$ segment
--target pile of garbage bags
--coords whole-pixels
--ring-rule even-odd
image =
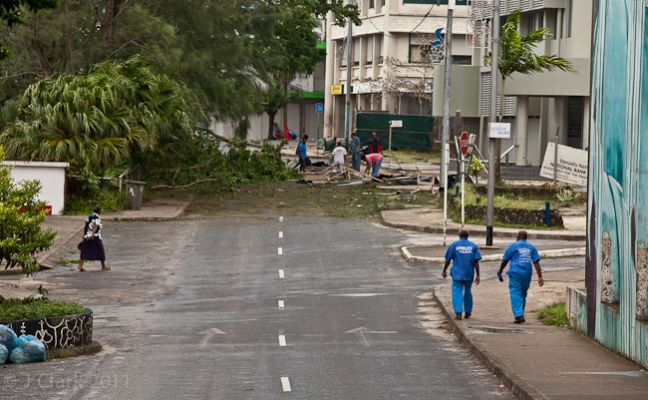
[[[18,337],[12,329],[5,325],[0,324],[0,366],[8,362],[15,363],[24,363],[46,361],[46,349],[44,344],[33,335],[23,335]]]

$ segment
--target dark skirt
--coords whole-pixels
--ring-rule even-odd
[[[106,261],[105,252],[103,243],[101,239],[96,238],[91,240],[84,240],[80,245],[80,259],[84,261]]]

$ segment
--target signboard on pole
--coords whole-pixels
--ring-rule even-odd
[[[548,143],[541,169],[540,176],[551,179],[553,179],[555,171],[557,180],[566,183],[583,187],[587,186],[588,170],[588,153],[587,151],[558,144],[557,153],[554,142]]]
[[[334,95],[341,95],[344,93],[343,86],[344,85],[332,85],[330,88],[331,94]]]
[[[316,103],[315,106],[316,113],[319,114],[323,113],[324,105],[323,103]]]
[[[495,123],[491,122],[489,125],[489,138],[494,139],[511,139],[511,123]]]
[[[468,154],[470,147],[469,139],[470,139],[468,132],[464,131],[460,134],[459,138],[460,150],[463,156],[465,156]]]
[[[393,128],[402,128],[403,126],[403,121],[401,120],[391,120],[390,122],[390,126]]]

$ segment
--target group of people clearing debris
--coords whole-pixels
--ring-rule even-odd
[[[381,142],[378,138],[376,132],[372,132],[371,138],[368,142],[362,143],[356,132],[352,132],[351,139],[350,148],[352,168],[357,171],[360,171],[360,165],[362,160],[366,163],[365,174],[371,173],[372,177],[378,178],[383,159]],[[345,167],[346,159],[348,152],[344,146],[342,141],[338,141],[335,148],[331,152],[333,166],[340,172],[345,172]],[[308,135],[304,135],[297,147],[296,154],[298,157],[298,164],[301,172],[305,171],[305,168],[310,165],[310,161],[307,155],[307,148],[306,143],[308,139]]]
[[[452,306],[455,313],[455,319],[471,318],[473,309],[472,284],[479,285],[480,281],[480,269],[479,262],[481,258],[479,247],[473,242],[468,239],[470,233],[466,230],[460,230],[459,234],[460,238],[447,248],[442,276],[446,279],[448,267],[452,264],[450,274],[452,278]],[[517,241],[508,246],[504,254],[497,276],[500,282],[504,280],[502,273],[510,262],[510,267],[507,273],[509,280],[510,301],[515,323],[519,324],[525,322],[524,314],[526,303],[527,293],[531,283],[532,271],[534,266],[538,277],[538,283],[541,288],[544,284],[540,263],[540,256],[535,246],[527,241],[527,232],[522,230],[517,233]]]

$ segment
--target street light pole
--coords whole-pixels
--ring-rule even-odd
[[[443,115],[442,130],[442,148],[441,169],[442,175],[444,196],[443,205],[443,245],[446,246],[447,236],[448,204],[448,178],[449,156],[449,143],[450,117],[451,81],[452,47],[452,33],[454,0],[450,0],[448,4],[447,19],[445,41],[445,51],[444,58],[445,64],[444,68],[445,74],[445,89]]]
[[[499,56],[500,17],[500,0],[493,0],[492,46],[491,69],[491,97],[490,124],[497,122],[497,102],[498,96],[497,91],[499,72],[498,66]],[[494,201],[496,172],[495,169],[497,146],[497,139],[489,137],[489,150],[487,202],[486,246],[493,246]],[[488,131],[490,137],[490,125]],[[502,97],[501,101],[505,101]]]
[[[351,90],[352,70],[353,38],[352,34],[353,30],[353,24],[350,16],[347,20],[348,33],[347,31],[347,42],[346,55],[347,65],[346,82],[345,86],[346,90],[345,117],[345,146],[349,146],[349,141],[351,126]]]

